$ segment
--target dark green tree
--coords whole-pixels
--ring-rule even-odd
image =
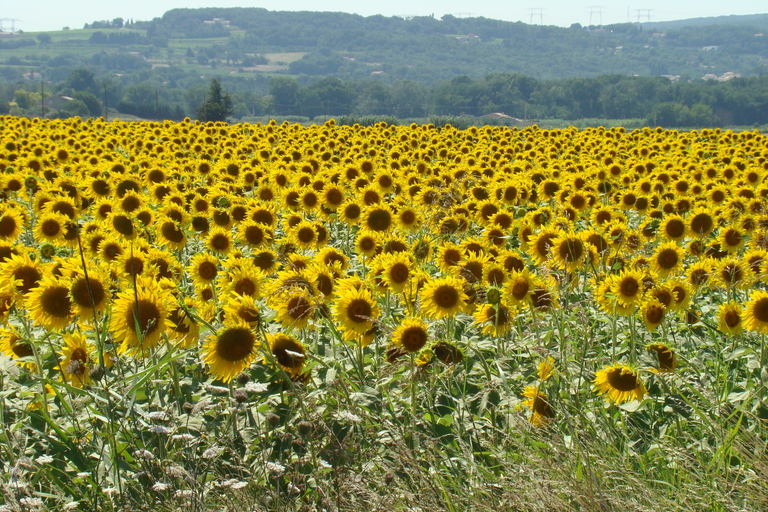
[[[205,122],[214,121],[223,121],[234,112],[233,103],[232,99],[229,93],[223,90],[219,78],[212,78],[210,84],[209,89],[202,104],[197,108],[197,118],[201,121]]]

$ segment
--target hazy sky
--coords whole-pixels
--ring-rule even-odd
[[[741,0],[734,2],[703,2],[699,0],[644,0],[634,3],[602,2],[595,0],[579,3],[568,0],[529,0],[524,2],[483,0],[464,1],[454,0],[428,0],[424,1],[402,0],[389,0],[385,2],[367,2],[359,0],[327,0],[321,1],[295,0],[265,1],[257,2],[245,0],[115,0],[111,1],[97,0],[6,0],[0,3],[0,18],[17,19],[15,28],[30,32],[50,30],[59,30],[63,27],[82,28],[84,23],[119,17],[137,20],[150,20],[173,8],[222,7],[261,7],[269,10],[308,11],[343,11],[367,16],[375,14],[392,15],[434,15],[439,18],[445,14],[457,16],[482,16],[496,19],[540,23],[551,25],[567,26],[577,22],[583,24],[607,24],[638,20],[638,13],[641,20],[661,21],[722,15],[767,13],[768,5],[764,0]],[[10,21],[2,21],[2,30],[10,31]]]

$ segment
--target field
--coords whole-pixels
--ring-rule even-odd
[[[416,126],[299,125],[47,120],[0,117],[0,510],[289,510],[293,511],[506,510],[764,510],[768,505],[768,390],[768,180],[768,140],[756,131],[569,128],[563,130]]]

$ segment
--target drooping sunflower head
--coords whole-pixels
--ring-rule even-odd
[[[225,382],[229,381],[249,366],[257,358],[259,343],[256,334],[246,323],[237,319],[229,319],[227,325],[217,333],[211,333],[206,339],[202,352],[202,361],[209,365],[209,373]]]
[[[64,334],[63,337],[65,344],[62,348],[62,353],[63,359],[59,365],[63,374],[64,379],[68,381],[75,387],[81,388],[91,384],[90,370],[92,365],[91,357],[95,348],[88,343],[87,339],[82,333],[76,332],[71,334]]]
[[[530,422],[537,427],[541,427],[555,418],[553,407],[547,397],[540,391],[538,386],[526,386],[522,395],[527,399],[523,401],[523,405],[529,408],[532,412]]]
[[[641,401],[647,392],[637,372],[628,366],[619,364],[615,364],[604,368],[596,372],[595,378],[593,382],[593,386],[596,393],[617,405],[634,400]]]
[[[656,354],[658,361],[658,372],[662,373],[673,372],[677,366],[677,358],[675,352],[666,344],[659,342],[655,342],[646,346],[646,350],[653,352]]]
[[[655,297],[651,296],[644,300],[640,309],[640,313],[641,317],[649,331],[655,330],[661,323],[664,320],[666,312],[666,307]]]
[[[273,335],[267,335],[271,354],[284,370],[293,378],[300,374],[306,359],[306,350],[302,344],[294,337],[283,333],[277,333]]]

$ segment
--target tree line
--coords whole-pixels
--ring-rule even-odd
[[[229,105],[227,111],[230,120],[247,119],[259,116],[298,116],[311,120],[318,117],[367,116],[388,116],[401,119],[423,119],[434,116],[467,116],[478,117],[496,114],[496,119],[516,118],[522,120],[559,119],[572,121],[582,119],[642,120],[645,124],[686,127],[724,125],[748,126],[768,123],[768,77],[739,77],[726,81],[675,82],[663,77],[634,77],[619,75],[603,75],[593,78],[573,78],[561,80],[542,80],[520,74],[494,73],[478,79],[464,75],[429,86],[423,83],[406,80],[390,83],[374,80],[354,82],[328,77],[307,83],[285,76],[274,76],[260,83],[223,77],[215,94],[227,94]],[[105,114],[104,106],[144,118],[178,120],[187,116],[195,119],[200,112],[210,112],[200,107],[210,98],[209,83],[202,79],[192,84],[184,80],[146,81],[124,84],[110,78],[99,78],[87,68],[72,70],[65,81],[50,85],[43,92],[40,85],[22,82],[0,86],[0,112],[34,116],[41,116],[42,94],[71,98],[58,111],[49,106],[47,116],[97,116]]]

